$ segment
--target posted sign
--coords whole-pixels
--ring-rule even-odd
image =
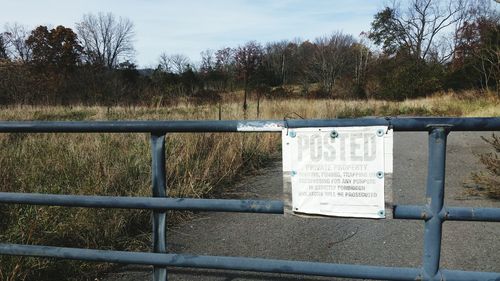
[[[385,205],[384,182],[387,173],[392,173],[392,130],[388,130],[388,126],[369,126],[365,127],[309,128],[283,129],[282,137],[283,143],[283,164],[285,195],[291,202],[290,207],[293,212],[299,214],[350,217],[385,218]],[[390,140],[390,153],[387,151]]]

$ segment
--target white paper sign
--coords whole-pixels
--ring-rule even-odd
[[[283,149],[283,167],[285,183],[285,197],[288,191],[291,196],[291,208],[294,213],[330,216],[376,218],[385,218],[384,178],[387,172],[392,173],[392,130],[388,130],[388,126],[369,126],[365,127],[309,128],[283,129],[282,133]],[[391,149],[385,152],[384,147]],[[388,155],[391,159],[386,161]]]

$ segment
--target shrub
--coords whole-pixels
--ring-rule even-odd
[[[500,199],[500,160],[499,156],[500,150],[500,138],[493,133],[490,139],[482,137],[483,140],[492,146],[494,150],[493,152],[485,153],[480,155],[480,161],[485,167],[487,171],[477,172],[472,174],[472,181],[474,185],[467,185],[468,190],[467,190],[470,195],[483,195],[490,198],[495,199]]]

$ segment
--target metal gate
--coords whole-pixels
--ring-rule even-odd
[[[491,131],[500,130],[500,118],[362,118],[358,119],[259,121],[100,121],[76,122],[16,121],[0,122],[0,133],[151,133],[153,197],[76,196],[68,195],[14,193],[0,192],[0,203],[74,207],[101,208],[146,209],[153,211],[153,253],[100,250],[0,243],[0,254],[5,255],[44,257],[88,261],[148,265],[154,266],[154,281],[167,280],[167,266],[264,272],[369,279],[400,280],[500,280],[500,272],[478,272],[440,269],[440,262],[442,227],[444,221],[477,221],[500,222],[500,208],[473,208],[444,206],[446,147],[447,134],[451,131]],[[281,132],[282,128],[364,126],[379,126],[388,124],[396,131],[425,131],[429,133],[429,154],[426,197],[427,204],[422,206],[395,205],[393,215],[395,219],[423,220],[425,225],[422,264],[421,268],[390,267],[280,260],[240,257],[191,255],[166,253],[166,210],[183,210],[280,214],[284,211],[282,201],[262,200],[239,200],[170,198],[166,197],[165,150],[165,137],[167,133],[198,132]]]

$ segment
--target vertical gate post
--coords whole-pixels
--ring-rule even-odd
[[[446,150],[446,143],[449,130],[449,126],[445,125],[429,125],[428,152],[428,169],[426,195],[426,208],[430,215],[430,219],[425,220],[424,239],[423,274],[424,280],[442,280],[436,279],[439,269],[442,233],[442,225],[443,221],[440,215],[444,202],[445,174]]]
[[[166,183],[165,160],[165,134],[154,132],[151,135],[152,163],[151,170],[152,168],[152,185],[153,197],[166,197]],[[152,224],[153,230],[153,252],[158,253],[166,253],[166,210],[160,211],[153,211],[153,220]],[[153,281],[167,281],[167,272],[166,267],[160,267],[154,266],[153,271]]]

